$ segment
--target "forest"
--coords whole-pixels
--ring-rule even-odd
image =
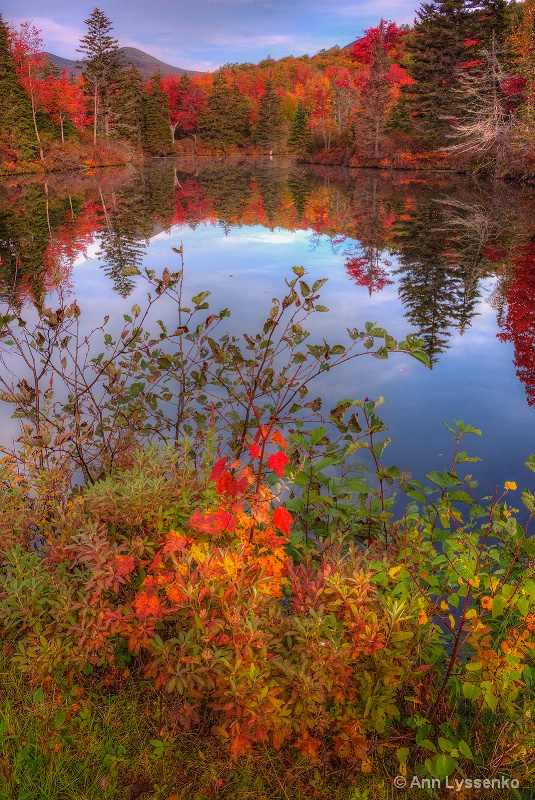
[[[0,174],[46,169],[57,170],[125,162],[137,156],[214,155],[232,152],[285,153],[304,161],[359,166],[448,169],[527,179],[533,177],[535,157],[531,129],[535,105],[534,1],[485,0],[476,4],[468,0],[439,0],[421,5],[412,27],[382,19],[350,45],[323,50],[314,55],[263,60],[259,63],[226,64],[213,73],[180,76],[155,73],[146,83],[133,64],[125,64],[110,20],[97,7],[85,22],[87,30],[79,45],[81,77],[70,79],[43,54],[40,33],[31,23],[9,28],[0,18],[0,93],[9,100],[0,109]]]

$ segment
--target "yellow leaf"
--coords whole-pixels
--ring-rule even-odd
[[[455,620],[453,616],[454,615],[449,614],[448,617],[449,622],[452,629],[456,628],[455,627]]]
[[[428,617],[426,613],[422,611],[419,615],[418,618],[418,624],[423,625],[427,623],[429,618]]]
[[[478,576],[473,577],[475,578],[471,578],[467,579],[468,584],[473,587],[475,588],[479,588],[480,582],[480,580]]]
[[[472,619],[475,617],[477,617],[477,612],[475,608],[470,608],[467,612],[465,616],[466,616],[466,619]]]
[[[481,604],[482,608],[487,610],[491,610],[493,605],[493,598],[489,596],[484,596],[481,600]]]
[[[406,776],[407,772],[407,764],[405,763],[400,763],[399,768],[399,774],[403,775],[401,776]]]
[[[361,763],[361,772],[366,773],[371,773],[372,771],[372,762],[368,759],[364,759]]]
[[[443,601],[441,601],[440,605],[440,609],[444,611],[448,611],[449,610],[449,606],[447,602]]]
[[[516,490],[517,486],[516,482],[512,481],[506,481],[504,485],[504,489],[507,490]]]
[[[388,571],[389,578],[390,577],[394,579],[395,579],[403,568],[402,564],[397,566],[393,567]]]

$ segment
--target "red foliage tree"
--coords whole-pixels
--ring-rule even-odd
[[[508,306],[503,331],[497,335],[501,341],[514,343],[514,363],[517,369],[516,374],[525,386],[528,404],[535,407],[535,242],[531,242],[528,246],[522,248],[519,254],[512,262],[514,270],[513,280],[508,289],[506,295]]]

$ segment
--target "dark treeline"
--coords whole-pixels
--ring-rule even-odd
[[[502,0],[439,0],[420,6],[413,28],[382,20],[349,47],[334,47],[312,56],[265,59],[259,63],[229,64],[214,73],[178,76],[154,74],[147,83],[133,65],[124,64],[111,21],[97,8],[86,21],[87,31],[79,46],[82,77],[73,83],[44,58],[39,32],[28,24],[9,30],[0,19],[0,94],[7,99],[0,110],[0,167],[6,172],[18,170],[30,161],[62,169],[74,164],[76,146],[123,143],[125,154],[171,155],[210,154],[240,150],[286,152],[303,159],[356,165],[407,167],[436,166],[518,177],[532,177],[535,162],[532,129],[535,100],[534,0],[519,3]],[[90,156],[84,166],[93,166]]]

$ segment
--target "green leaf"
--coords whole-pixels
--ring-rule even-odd
[[[432,776],[441,780],[445,779],[455,771],[459,763],[449,755],[445,753],[437,754],[433,759],[428,759],[425,761],[425,765]]]
[[[374,358],[381,359],[387,359],[388,357],[388,351],[386,347],[385,346],[381,346],[376,352],[372,354]]]
[[[474,760],[472,752],[468,744],[464,740],[460,740],[457,744],[457,748],[462,755],[466,758],[472,761]]]
[[[200,293],[193,297],[192,298],[192,303],[194,303],[196,307],[197,306],[203,302],[207,297],[211,295],[211,291],[205,291]]]
[[[448,498],[453,501],[464,502],[470,504],[474,502],[472,497],[466,490],[462,489],[458,489],[448,493]]]
[[[477,462],[481,461],[481,457],[469,457],[467,451],[461,451],[457,453],[455,459],[455,463]]]
[[[410,356],[414,358],[428,367],[430,366],[430,361],[429,357],[425,351],[421,350],[417,350],[413,351],[409,351]]]
[[[133,266],[127,266],[122,269],[122,275],[126,277],[130,276],[139,275],[141,274],[138,268],[137,267],[132,265]]]
[[[315,311],[324,313],[329,311],[329,308],[325,306],[321,305],[317,305],[313,307]]]
[[[446,473],[441,473],[437,471],[433,471],[424,476],[433,483],[443,489],[452,487],[460,485],[462,483],[458,477],[454,477],[450,474]]]
[[[310,444],[314,446],[320,442],[324,437],[327,433],[327,429],[321,425],[320,427],[316,428],[311,432],[310,439]]]

